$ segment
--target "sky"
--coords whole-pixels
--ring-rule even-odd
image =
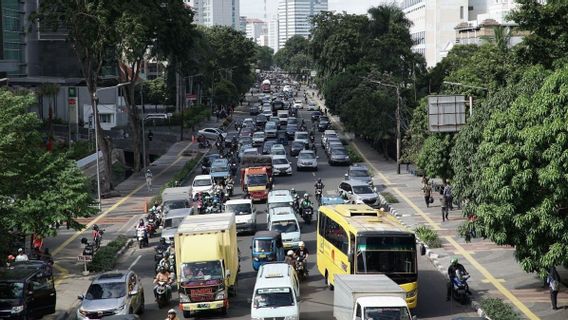
[[[346,11],[347,13],[358,14],[365,14],[368,8],[385,2],[389,3],[393,1],[379,0],[328,0],[328,6],[330,11],[334,10],[338,12]],[[240,0],[240,15],[250,18],[258,18],[263,19],[264,15],[264,0]],[[267,4],[267,13],[269,20],[272,12],[275,12],[277,6],[278,0],[266,0]]]

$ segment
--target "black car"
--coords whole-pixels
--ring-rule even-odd
[[[330,125],[330,122],[327,120],[323,119],[321,116],[318,125],[318,130],[319,132],[323,132],[328,129],[329,129]]]
[[[318,121],[319,121],[320,115],[321,117],[321,113],[320,111],[316,111],[311,114],[311,120],[315,122]]]
[[[291,146],[290,149],[290,155],[293,156],[298,156],[298,155],[301,151],[305,149],[305,143],[300,141],[293,141]]]
[[[262,154],[270,154],[271,149],[273,145],[277,143],[277,141],[273,140],[267,140],[266,142],[265,140],[262,150]]]
[[[259,114],[255,119],[255,125],[257,129],[263,129],[266,122],[267,122],[267,118],[265,115],[261,114]]]
[[[293,140],[295,134],[298,129],[298,125],[296,124],[288,124],[286,128],[286,134],[289,140]]]

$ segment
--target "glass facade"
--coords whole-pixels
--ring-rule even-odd
[[[18,67],[16,71],[7,72],[7,76],[25,76],[25,44],[23,18],[23,1],[17,0],[1,0],[2,20],[2,60],[6,60],[13,61],[18,63]]]

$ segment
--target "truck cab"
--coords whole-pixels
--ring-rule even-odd
[[[398,297],[361,297],[356,300],[352,320],[368,320],[379,319],[408,320],[416,319],[412,317],[405,300]]]
[[[266,167],[251,167],[245,169],[243,176],[241,180],[243,184],[243,189],[245,189],[249,196],[251,200],[256,201],[260,201],[267,200],[268,196],[268,191],[270,187],[271,181],[268,174]]]

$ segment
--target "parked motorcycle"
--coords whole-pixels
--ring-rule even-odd
[[[158,305],[159,309],[170,304],[171,298],[171,288],[168,283],[163,281],[159,281],[157,284],[156,291],[156,301]]]
[[[456,274],[452,281],[452,297],[457,301],[464,305],[466,304],[469,298],[469,287],[467,281],[470,277],[470,275],[462,270],[456,270]]]

